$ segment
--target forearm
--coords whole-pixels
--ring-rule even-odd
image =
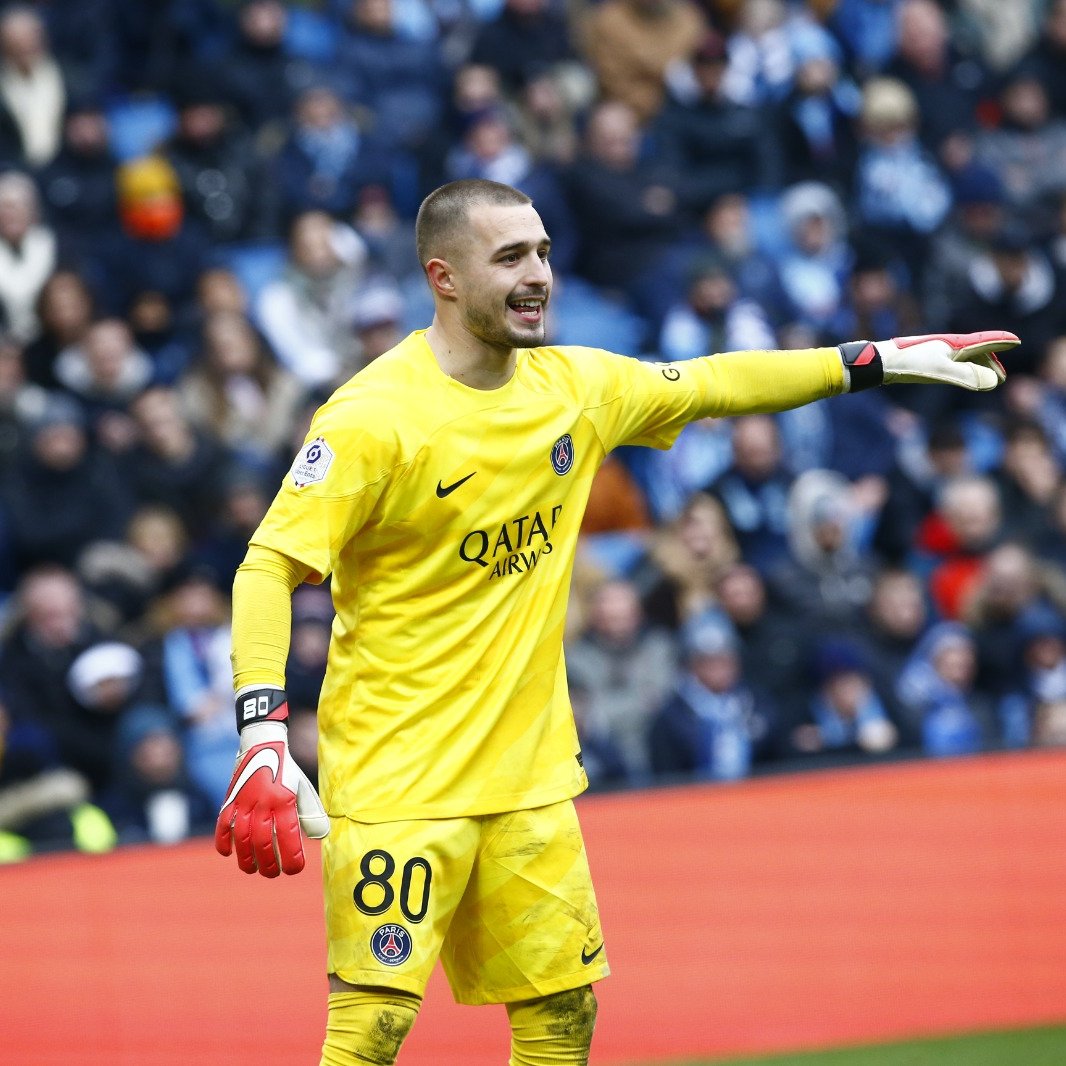
[[[278,552],[253,545],[236,573],[233,586],[232,657],[235,690],[251,685],[284,685],[291,630],[291,596],[294,589],[307,577],[308,571],[304,565]]]
[[[691,361],[690,366],[698,376],[702,405],[701,417],[723,417],[782,411],[842,393],[845,389],[844,370],[839,349],[834,347],[780,351],[758,351],[725,353]]]

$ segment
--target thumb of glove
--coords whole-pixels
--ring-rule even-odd
[[[297,812],[301,828],[308,838],[321,839],[328,835],[330,828],[329,818],[317,793],[303,772],[299,771],[297,786]]]

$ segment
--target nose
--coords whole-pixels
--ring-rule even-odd
[[[528,258],[525,273],[524,283],[531,286],[537,286],[545,288],[550,284],[552,277],[551,267],[548,260],[542,258],[538,253],[534,252]]]

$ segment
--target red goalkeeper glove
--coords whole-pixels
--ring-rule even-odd
[[[995,353],[1015,347],[1021,342],[1014,334],[1003,331],[986,331],[967,334],[939,334],[902,337],[877,342],[857,341],[838,345],[849,380],[849,391],[853,392],[883,384],[912,383],[932,383],[951,384],[973,391],[991,391],[1005,379],[1006,373]]]
[[[315,789],[290,754],[287,742],[288,706],[283,689],[265,686],[238,691],[236,703],[240,745],[234,773],[216,824],[215,849],[226,857],[235,849],[239,868],[247,873],[257,872],[267,877],[299,873],[306,864],[300,829],[313,839],[327,836],[330,822]]]

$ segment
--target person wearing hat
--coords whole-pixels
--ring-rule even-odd
[[[693,618],[682,630],[683,671],[675,690],[650,723],[648,740],[652,769],[659,776],[689,776],[723,781],[748,777],[756,760],[773,755],[777,744],[776,711],[767,695],[757,690],[742,672],[739,638],[729,618],[715,608]]]
[[[179,176],[169,162],[157,153],[127,160],[116,171],[119,230],[91,254],[92,269],[108,281],[100,293],[105,311],[128,318],[136,333],[160,333],[192,309],[196,283],[210,250],[206,236],[195,219],[188,219]]]
[[[876,691],[868,664],[858,645],[847,638],[827,637],[816,646],[812,661],[812,672],[815,689],[808,702],[804,721],[796,725],[791,732],[791,745],[798,752],[806,755],[853,752],[876,755],[890,751],[898,743],[899,733]]]
[[[121,540],[132,505],[129,488],[108,456],[93,446],[89,438],[85,410],[79,402],[65,393],[51,392],[28,422],[24,454],[11,468],[0,492],[7,511],[6,525],[9,543],[21,570],[46,562],[73,566],[84,549],[95,540]]]

